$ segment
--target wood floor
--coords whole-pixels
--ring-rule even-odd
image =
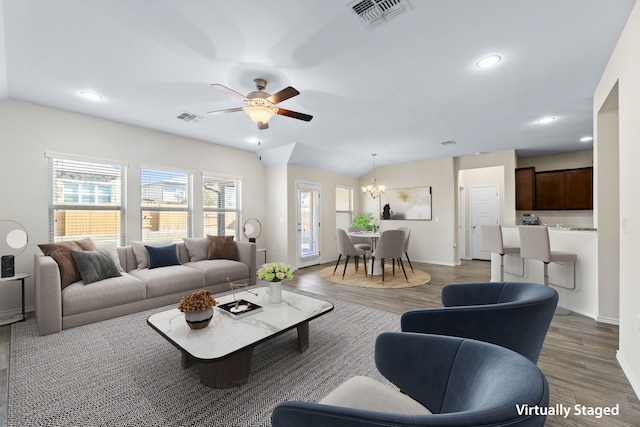
[[[538,364],[550,383],[551,405],[562,404],[573,409],[576,404],[592,407],[612,407],[619,403],[620,415],[612,417],[579,416],[572,414],[566,419],[555,416],[547,418],[546,426],[625,427],[640,427],[640,403],[614,357],[618,347],[618,327],[600,323],[581,315],[573,314],[569,316],[555,316],[550,327]],[[399,314],[414,308],[440,306],[440,290],[446,283],[484,281],[489,279],[489,263],[484,261],[464,261],[462,266],[452,267],[415,263],[414,267],[429,273],[433,277],[429,285],[403,289],[381,289],[359,288],[335,284],[322,279],[316,273],[326,265],[310,267],[296,271],[294,280],[289,285],[321,295],[332,297]],[[7,400],[10,334],[10,326],[1,326],[0,331],[0,427],[7,426]]]

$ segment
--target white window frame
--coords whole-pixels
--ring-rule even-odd
[[[207,220],[207,215],[215,215],[231,213],[235,213],[235,220],[229,224],[225,224],[225,228],[223,230],[224,234],[216,234],[219,235],[230,235],[225,230],[233,229],[237,240],[241,240],[240,227],[242,220],[241,197],[242,177],[206,172],[202,172],[201,176],[202,188],[201,187],[202,195],[203,223],[203,234],[207,234],[206,224]],[[236,191],[235,200],[235,208],[219,207],[206,206],[206,191],[205,186],[211,179],[216,180],[228,180],[235,181],[235,187]]]

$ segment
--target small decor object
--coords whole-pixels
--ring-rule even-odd
[[[263,264],[261,268],[258,271],[258,278],[270,282],[269,287],[269,303],[277,303],[281,302],[281,291],[282,293],[281,282],[284,280],[289,280],[293,279],[292,267],[288,264],[273,262],[275,263],[269,263]]]
[[[259,305],[242,299],[234,301],[218,305],[218,308],[228,315],[233,318],[238,319],[257,313],[262,311],[264,309]]]
[[[15,266],[14,268],[15,257],[23,253],[27,246],[28,240],[28,236],[25,228],[18,222],[11,220],[0,220],[0,234],[1,238],[0,243],[1,267],[1,277],[6,278],[15,276]]]
[[[178,306],[179,311],[185,313],[185,320],[191,329],[199,329],[207,327],[213,315],[213,307],[217,305],[217,301],[211,296],[211,291],[207,290],[199,290],[182,298],[179,303]]]
[[[373,232],[375,233],[377,232],[379,228],[381,223],[379,219],[372,219],[369,224]]]
[[[385,204],[383,208],[383,219],[391,219],[391,213],[392,215],[391,209],[389,204]]]

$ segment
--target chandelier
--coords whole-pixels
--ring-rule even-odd
[[[372,198],[376,198],[385,192],[385,187],[383,186],[379,186],[376,181],[375,177],[373,177],[372,180],[372,185],[366,186],[367,187],[362,187],[362,191],[369,194]],[[373,159],[373,168],[372,172],[376,171],[375,170],[375,156],[378,154],[371,154]]]

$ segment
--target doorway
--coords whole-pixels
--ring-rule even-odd
[[[320,264],[320,233],[321,217],[320,200],[321,188],[319,184],[303,182],[296,182],[297,228],[297,268]]]
[[[486,224],[499,224],[499,212],[500,204],[499,185],[486,185],[484,186],[472,186],[470,189],[470,220],[471,236],[470,240],[471,248],[471,257],[474,259],[487,260],[491,260],[491,253],[483,250],[483,246],[481,229],[481,225]]]

